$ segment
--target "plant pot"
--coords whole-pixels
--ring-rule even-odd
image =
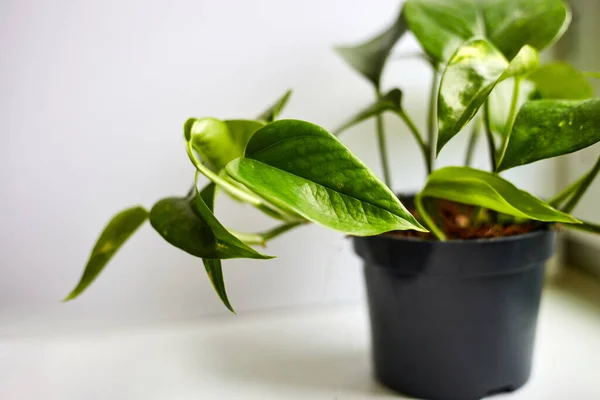
[[[520,235],[496,239],[435,241],[397,237],[389,235],[353,238],[355,251],[363,259],[371,324],[374,367],[376,378],[385,385],[406,395],[429,399],[478,399],[487,395],[515,390],[526,383],[530,374],[537,319],[544,275],[544,264],[554,251],[555,232],[547,229]]]

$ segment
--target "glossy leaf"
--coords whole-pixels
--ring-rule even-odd
[[[499,176],[491,173],[466,167],[447,167],[435,171],[431,174],[420,196],[444,199],[460,203],[483,207],[508,215],[546,222],[579,223],[577,219],[552,207],[543,201],[517,188],[512,184]]]
[[[204,266],[210,281],[219,297],[227,308],[232,312],[235,313],[235,312],[228,298],[225,286],[222,268],[222,263],[220,259],[203,259]],[[214,212],[215,184],[210,182],[200,193],[200,195],[206,206],[211,212]]]
[[[438,154],[446,143],[450,140],[472,119],[488,97],[496,84],[505,79],[515,76],[520,76],[536,68],[539,61],[537,51],[526,45],[509,64],[505,58],[490,42],[484,39],[471,39],[459,48],[449,61],[442,76],[438,99],[438,115],[439,129],[437,147]]]
[[[168,242],[174,246],[188,253],[198,257],[210,259],[250,258],[259,259],[273,258],[259,253],[239,240],[223,227],[206,204],[200,195],[196,194],[185,198],[172,197],[160,200],[153,207],[150,213],[150,221],[155,230]]]
[[[407,25],[401,12],[394,23],[382,33],[367,41],[354,46],[340,46],[335,48],[338,54],[352,67],[372,83],[377,88],[379,88],[381,76],[387,59],[394,46],[407,30]]]
[[[442,62],[448,60],[465,41],[475,37],[487,37],[504,55],[508,59],[514,58],[523,46],[528,45],[540,51],[560,37],[570,22],[570,13],[565,3],[561,0],[407,0],[404,7],[404,13],[410,29],[415,35],[427,54],[434,59]]]
[[[525,103],[518,113],[505,154],[498,167],[499,171],[553,157],[570,153],[592,145],[600,140],[600,98],[580,101],[570,100],[544,100],[532,101]]]
[[[401,111],[402,92],[397,88],[391,90],[374,103],[365,108],[352,117],[341,126],[335,130],[334,134],[337,135],[354,125],[387,111],[393,111],[397,112]]]
[[[97,277],[102,271],[113,256],[135,231],[145,222],[148,217],[148,212],[142,207],[138,206],[124,210],[116,215],[112,219],[102,232],[95,245],[78,284],[65,299],[65,301],[73,299],[80,295]]]
[[[345,233],[359,236],[374,235],[388,231],[409,229],[424,230],[390,190],[357,158],[335,137],[323,129],[307,122],[294,120],[281,120],[268,125],[257,131],[248,144],[245,157],[231,162],[226,169],[231,176],[274,204],[287,206],[308,220]]]
[[[287,103],[292,93],[292,90],[288,90],[282,97],[278,99],[275,103],[260,114],[257,119],[267,122],[267,123],[272,122],[277,119],[277,118]]]
[[[494,133],[504,137],[506,131],[506,123],[509,116],[513,92],[514,83],[514,79],[507,79],[497,84],[491,93],[488,98],[490,112],[489,115],[491,128]],[[534,84],[526,79],[521,79],[519,92],[519,96],[517,102],[517,110],[526,102],[538,98],[539,95]]]
[[[567,63],[561,62],[556,62],[543,65],[527,77],[528,80],[534,83],[542,99],[567,99],[578,100],[587,99],[593,97],[593,90],[591,85],[582,73]]]
[[[241,156],[248,141],[254,132],[264,125],[262,122],[249,120],[239,120],[223,121],[209,117],[199,119],[193,118],[188,119],[184,125],[184,134],[186,141],[190,142],[192,147],[199,155],[202,160],[214,171],[221,171],[229,161]]]

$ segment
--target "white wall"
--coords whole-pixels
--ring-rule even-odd
[[[295,91],[285,116],[304,119],[332,128],[372,98],[371,88],[344,65],[331,50],[331,45],[363,39],[393,19],[398,7],[397,0],[361,1],[335,0],[216,0],[124,1],[14,0],[0,2],[0,120],[2,136],[0,160],[2,227],[0,234],[0,331],[41,324],[105,325],[189,318],[212,313],[226,313],[207,281],[201,261],[170,247],[147,226],[128,242],[96,283],[78,300],[65,304],[58,303],[75,284],[99,231],[116,211],[139,202],[149,207],[160,197],[185,193],[194,173],[184,153],[181,125],[189,116],[252,117],[291,86]],[[360,300],[363,295],[360,262],[352,255],[348,239],[313,226],[299,230],[271,243],[266,251],[281,258],[266,262],[241,260],[225,262],[225,274],[231,299],[237,311]],[[420,156],[407,131],[393,117],[389,117],[395,188],[405,191],[419,187],[424,177]],[[386,85],[398,85],[405,91],[406,107],[422,127],[430,71],[421,61],[396,62],[386,71]],[[345,136],[350,147],[371,166],[378,168],[372,123],[365,123]],[[539,195],[551,195],[553,168],[547,163],[509,173],[520,184],[530,184]],[[229,224],[248,231],[265,222],[256,212],[227,203],[216,210]],[[462,162],[464,135],[442,152],[442,163]],[[412,52],[417,48],[411,37],[401,43],[398,52]],[[477,164],[485,167],[485,148]]]

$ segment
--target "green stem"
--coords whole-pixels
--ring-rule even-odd
[[[518,77],[514,77],[514,83],[511,104],[509,114],[505,124],[504,138],[503,145],[500,157],[495,169],[496,170],[497,166],[502,164],[502,161],[505,155],[506,151],[508,147],[514,124],[516,117],[518,105],[520,85],[521,79]]]
[[[417,142],[420,149],[423,155],[427,170],[428,176],[432,171],[432,166],[430,157],[430,153],[429,149],[427,145],[424,141],[422,136],[418,129],[414,123],[404,111],[402,108],[397,113],[407,126],[411,132]]]
[[[417,210],[425,223],[429,229],[439,240],[443,241],[447,240],[447,236],[445,234],[435,223],[427,211],[422,199],[421,194],[418,194],[415,198],[415,205]]]
[[[255,233],[236,232],[235,230],[228,229],[232,234],[242,241],[247,244],[265,245],[266,242],[292,229],[304,224],[305,222],[298,221],[298,222],[285,223],[274,228],[263,232]]]
[[[384,179],[386,185],[391,188],[391,178],[387,153],[387,147],[382,113],[376,116],[377,138],[378,142],[379,152]]]
[[[490,102],[486,101],[484,107],[484,123],[486,135],[488,143],[489,153],[492,173],[496,170],[497,163],[496,160],[496,151],[495,144],[490,121],[489,103]]]
[[[474,122],[472,131],[469,140],[465,160],[465,166],[471,166],[473,159],[474,151],[480,135],[481,131],[481,123],[480,119],[476,119]]]
[[[438,80],[437,65],[432,62],[433,75],[429,101],[428,121],[427,142],[429,152],[427,166],[429,175],[433,171],[435,160],[435,155],[436,147],[435,143],[436,137],[436,129],[435,125],[436,119],[436,108],[437,102],[436,102],[438,86]]]
[[[588,172],[580,178],[575,182],[571,184],[565,188],[558,194],[549,201],[549,203],[552,207],[556,208],[560,206],[567,200],[568,200],[575,191],[582,183],[588,176],[591,172]]]
[[[576,190],[571,198],[563,209],[563,211],[567,213],[571,213],[577,205],[580,200],[589,188],[592,183],[598,174],[600,170],[600,156],[595,164]]]

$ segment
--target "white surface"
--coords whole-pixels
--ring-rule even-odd
[[[48,400],[111,399],[144,400],[161,399],[334,400],[394,399],[399,397],[371,380],[367,320],[363,307],[347,306],[300,313],[265,313],[235,317],[221,317],[192,324],[90,332],[64,331],[51,333],[36,331],[0,338],[0,398],[15,400]],[[554,286],[544,292],[538,330],[533,375],[529,383],[521,390],[497,398],[520,399],[600,399],[597,362],[600,351],[600,314],[598,310],[598,287],[590,287],[589,280],[579,278],[563,286]]]
[[[87,0],[4,0],[0,2],[0,172],[2,224],[0,231],[0,330],[8,329],[24,320],[55,319],[118,325],[193,318],[205,314],[227,313],[206,278],[202,262],[166,244],[147,224],[126,244],[95,284],[77,301],[59,307],[58,303],[74,286],[100,230],[117,211],[136,203],[149,207],[159,198],[186,193],[194,173],[183,148],[182,123],[189,117],[251,118],[290,87],[295,90],[284,116],[306,119],[331,129],[373,99],[372,89],[333,53],[332,45],[360,40],[376,32],[396,17],[398,0],[359,1],[339,0]],[[224,272],[231,300],[238,311],[359,300],[364,294],[359,264],[344,237],[312,226],[274,241],[265,251],[280,258],[272,261],[226,261]],[[389,148],[393,152],[395,188],[404,191],[420,187],[424,177],[419,151],[406,129],[392,116],[388,116]],[[384,75],[385,85],[403,88],[406,109],[422,127],[430,72],[422,61],[394,61]],[[551,165],[545,163],[513,171],[508,175],[543,197],[552,193]],[[343,139],[367,164],[378,170],[372,121],[349,132]],[[243,230],[264,229],[266,221],[250,209],[219,202],[217,212],[230,226]],[[461,135],[442,152],[442,164],[463,162],[465,135]],[[417,46],[413,39],[407,36],[396,51],[413,53]],[[483,142],[477,164],[485,168],[487,151]]]

